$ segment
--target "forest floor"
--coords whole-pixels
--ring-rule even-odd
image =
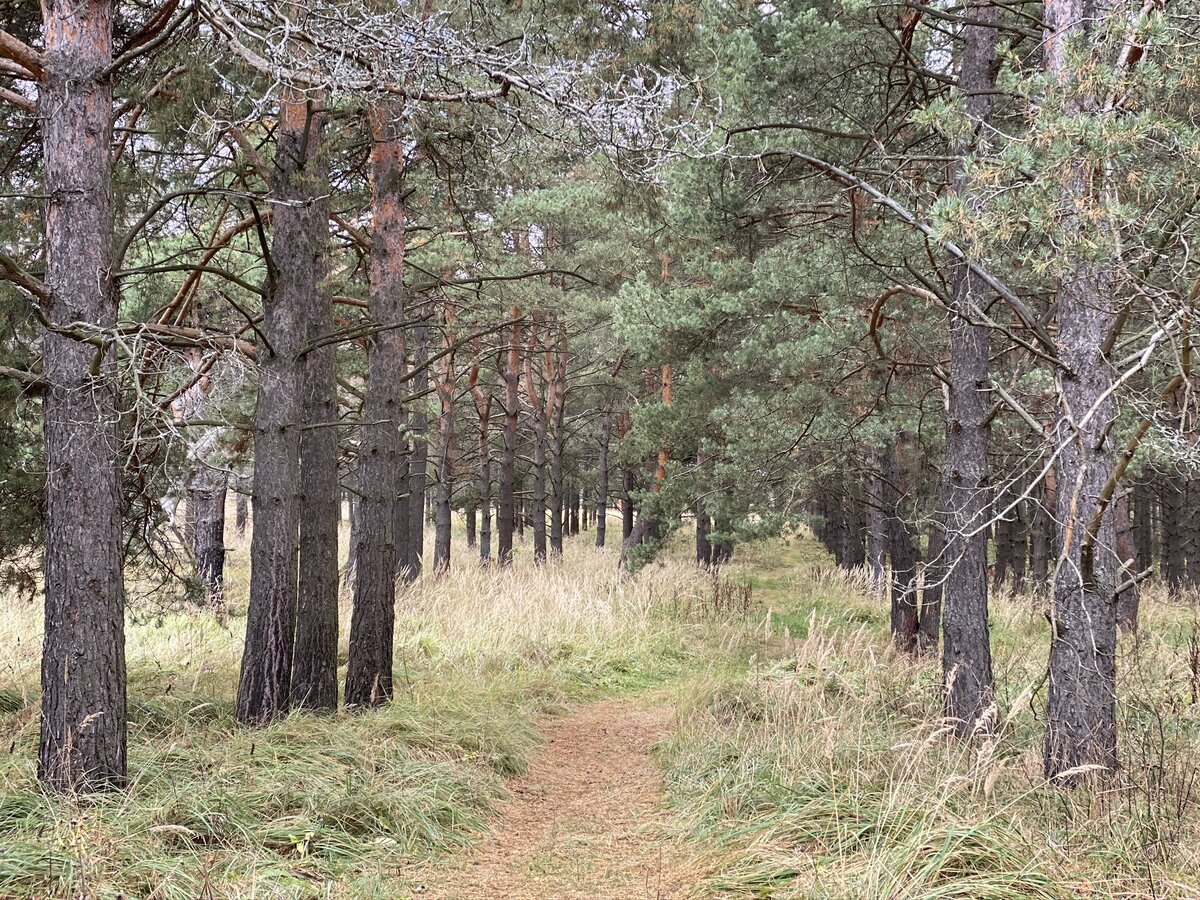
[[[415,875],[409,888],[413,896],[452,900],[559,900],[624,900],[674,898],[687,877],[681,865],[687,849],[664,828],[660,769],[653,757],[654,748],[673,732],[674,708],[658,697],[593,701],[541,723],[545,744],[533,759],[528,771],[509,783],[512,800],[500,807],[498,826],[494,834],[463,856],[431,865]]]
[[[397,696],[369,713],[314,717],[296,713],[255,732],[237,727],[233,710],[248,573],[247,541],[231,534],[227,616],[134,591],[128,627],[131,786],[127,792],[77,799],[48,796],[36,782],[40,618],[38,604],[0,597],[0,893],[2,898],[338,900],[672,900],[843,897],[969,900],[1200,898],[1200,595],[1176,598],[1153,586],[1144,594],[1140,638],[1122,642],[1119,674],[1121,770],[1105,790],[1064,792],[1046,784],[1040,771],[1048,629],[1039,598],[1000,589],[991,598],[991,636],[1000,718],[996,734],[975,743],[950,740],[941,717],[941,669],[937,656],[910,657],[890,647],[887,604],[863,573],[841,573],[806,533],[745,546],[719,577],[697,571],[681,533],[669,552],[631,578],[618,574],[615,557],[576,539],[556,566],[536,566],[523,546],[512,569],[479,569],[464,558],[442,579],[423,578],[397,598]]]

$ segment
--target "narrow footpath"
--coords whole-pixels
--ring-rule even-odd
[[[646,705],[633,698],[588,703],[565,715],[544,721],[545,743],[533,760],[528,772],[508,785],[513,799],[502,807],[495,833],[471,851],[423,871],[411,888],[414,897],[461,900],[664,900],[685,896],[687,849],[666,835],[662,826],[660,773],[651,755],[655,745],[671,733],[673,710],[669,705]]]

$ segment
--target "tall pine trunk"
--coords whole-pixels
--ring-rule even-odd
[[[301,93],[286,88],[277,126],[272,193],[277,202],[273,215],[272,265],[264,307],[264,335],[270,347],[264,346],[259,358],[260,378],[254,424],[255,457],[251,551],[251,580],[245,642],[237,698],[237,718],[243,725],[266,725],[287,711],[291,695],[297,591],[300,506],[300,448],[305,396],[305,361],[302,354],[314,308],[326,302],[318,287],[324,275],[321,245],[327,232],[327,220],[319,198],[323,179],[314,159],[305,152],[313,129],[310,105]]]
[[[423,565],[428,461],[429,456],[428,417],[423,399],[417,402],[409,417],[411,439],[408,460],[407,494],[401,501],[402,515],[407,517],[407,527],[403,532],[404,542],[398,545],[399,560],[399,575],[403,581],[412,582],[420,577]],[[415,394],[423,397],[430,385],[428,341],[428,326],[423,322],[412,329],[414,347],[412,389]],[[423,316],[428,314],[430,304],[426,301],[417,308]]]
[[[505,364],[500,373],[505,386],[504,405],[503,449],[501,459],[497,521],[497,562],[502,565],[511,565],[513,555],[513,542],[517,511],[515,492],[515,475],[519,405],[520,351],[521,342],[520,309],[514,306],[510,311],[510,317],[513,321],[511,336]]]
[[[993,705],[994,687],[988,620],[987,521],[989,517],[987,455],[989,440],[989,332],[972,311],[985,303],[985,286],[964,263],[955,263],[953,281],[954,308],[950,315],[951,364],[945,473],[942,486],[946,531],[944,553],[948,566],[942,600],[942,643],[943,713],[961,737],[991,726],[988,714]],[[964,45],[959,85],[975,130],[955,148],[954,183],[957,193],[969,194],[971,184],[962,159],[972,151],[992,112],[998,8],[978,1],[968,7],[979,23],[964,26]]]
[[[491,492],[492,482],[491,451],[489,433],[492,397],[479,384],[481,368],[477,363],[472,369],[470,377],[470,389],[478,417],[477,444],[477,488],[480,517],[479,540],[479,554],[482,565],[487,565],[491,560],[492,504]]]
[[[318,710],[336,710],[338,699],[337,668],[338,626],[338,514],[339,502],[337,412],[334,346],[327,344],[303,355],[303,400],[300,444],[299,578],[291,700],[296,707]],[[312,198],[306,230],[312,262],[304,261],[316,277],[316,285],[325,277],[328,236],[328,205],[321,197],[328,194],[328,180],[321,158],[322,116],[310,114],[302,151],[307,155],[302,161]],[[306,309],[305,331],[308,342],[327,337],[333,330],[332,302],[317,286]]]
[[[402,465],[406,350],[404,333],[406,212],[403,201],[404,177],[404,151],[398,124],[391,119],[392,110],[383,106],[370,112],[372,139],[370,165],[374,229],[371,250],[369,310],[372,321],[385,328],[369,337],[367,378],[357,468],[358,501],[352,510],[353,532],[356,559],[345,699],[348,708],[383,703],[391,697],[395,609],[395,591],[398,556],[397,512],[404,474]]]
[[[455,433],[453,417],[453,404],[456,387],[456,375],[452,349],[456,338],[454,323],[455,310],[448,304],[445,310],[446,338],[446,354],[443,358],[441,376],[438,383],[439,415],[437,464],[437,479],[435,493],[435,539],[433,567],[434,574],[442,574],[450,568],[452,512],[451,503],[453,490],[452,455],[455,442]]]
[[[884,508],[884,484],[881,473],[881,460],[878,454],[872,454],[870,469],[867,475],[866,502],[867,540],[867,564],[876,597],[881,599],[887,580],[887,520]]]
[[[1058,287],[1058,356],[1069,371],[1057,373],[1061,404],[1060,421],[1055,435],[1060,452],[1056,462],[1057,518],[1063,529],[1062,564],[1057,567],[1051,609],[1052,628],[1044,768],[1046,776],[1070,784],[1092,777],[1078,773],[1080,766],[1097,765],[1111,773],[1116,767],[1116,621],[1114,527],[1108,482],[1116,467],[1109,431],[1116,411],[1110,393],[1113,373],[1103,351],[1115,323],[1117,284],[1111,263],[1090,258],[1083,250],[1067,249]],[[1102,100],[1078,97],[1080,73],[1075,69],[1075,36],[1094,41],[1112,10],[1092,7],[1081,0],[1048,0],[1044,9],[1047,69],[1061,95],[1066,115],[1090,115]],[[1069,165],[1062,189],[1062,228],[1067,244],[1114,246],[1117,238],[1103,222],[1091,222],[1072,209],[1096,210],[1097,199],[1110,190],[1100,182],[1104,168],[1087,161],[1083,153]]]
[[[891,633],[893,642],[897,649],[910,653],[916,650],[917,643],[918,619],[917,570],[919,558],[910,524],[907,520],[902,502],[904,484],[895,444],[885,447],[882,456],[882,468],[889,551],[891,562]]]
[[[44,621],[39,778],[51,790],[63,791],[123,786],[126,780],[127,715],[117,387],[112,354],[97,360],[96,346],[48,331],[42,345],[46,389],[44,405],[45,486]],[[114,326],[118,307],[112,277],[111,145],[112,75],[105,73],[112,60],[112,0],[43,0],[44,79],[39,88],[46,203],[46,283],[51,298],[45,313],[58,326],[81,322],[104,328]]]

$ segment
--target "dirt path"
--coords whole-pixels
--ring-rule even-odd
[[[545,721],[545,743],[526,774],[510,784],[513,800],[504,807],[496,834],[444,868],[424,873],[415,896],[452,900],[660,900],[680,897],[684,857],[679,844],[663,834],[656,817],[661,799],[660,777],[651,755],[652,747],[671,732],[672,710],[667,706],[647,706],[631,700],[609,700],[585,705],[566,715]]]

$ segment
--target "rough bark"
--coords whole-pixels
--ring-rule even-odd
[[[609,457],[609,448],[611,437],[611,411],[605,415],[601,433],[597,464],[598,469],[597,495],[595,512],[596,516],[596,523],[595,546],[599,549],[605,547],[606,539],[608,499],[610,490]]]
[[[189,505],[194,512],[193,547],[197,577],[204,588],[206,602],[219,607],[223,601],[225,555],[226,549],[224,544],[225,512],[228,479],[224,472],[203,466],[193,477],[188,487]]]
[[[514,306],[510,311],[510,317],[513,321],[511,335],[505,364],[502,368],[500,374],[505,386],[504,410],[503,446],[500,471],[497,522],[497,562],[502,565],[510,565],[512,561],[514,529],[516,524],[515,475],[519,405],[520,352],[521,340],[520,309]]]
[[[423,565],[429,449],[428,430],[428,418],[423,401],[418,401],[409,415],[410,445],[408,460],[407,495],[400,501],[408,520],[404,543],[398,545],[399,561],[399,576],[403,581],[412,582],[420,577]],[[429,389],[430,378],[427,365],[429,357],[428,346],[428,326],[423,323],[412,328],[414,349],[412,362],[417,372],[410,387],[415,394],[422,395]],[[429,304],[425,302],[416,309],[421,314],[428,314]]]
[[[260,377],[254,424],[255,457],[251,551],[251,583],[244,650],[237,699],[237,718],[243,725],[263,726],[286,712],[290,703],[297,600],[301,431],[305,389],[305,362],[302,354],[311,310],[324,301],[318,288],[323,272],[321,254],[316,248],[327,232],[327,220],[313,199],[320,195],[321,175],[305,152],[312,125],[309,104],[302,95],[288,89],[281,104],[277,129],[272,194],[279,202],[273,212],[272,270],[264,305],[263,333],[269,345],[259,357]]]
[[[986,288],[966,264],[955,264],[952,289],[955,308],[950,313],[951,364],[945,473],[942,486],[946,531],[944,552],[947,565],[942,611],[943,713],[961,737],[992,725],[988,712],[993,707],[994,689],[988,620],[987,533],[989,486],[986,460],[989,440],[989,331],[970,313],[986,298]],[[970,14],[980,23],[964,26],[964,47],[958,88],[966,95],[967,114],[982,127],[991,114],[997,32],[991,25],[998,19],[998,8],[984,3],[971,3]],[[978,133],[956,147],[955,190],[965,194],[971,187],[961,159],[975,147]]]
[[[891,637],[896,648],[907,653],[915,651],[917,643],[918,611],[917,573],[919,557],[911,527],[906,517],[903,504],[904,484],[895,445],[889,445],[882,453],[882,468],[885,485],[884,493],[891,571]]]
[[[1111,773],[1116,767],[1116,646],[1114,530],[1112,510],[1105,503],[1105,487],[1116,466],[1109,430],[1116,411],[1110,394],[1112,371],[1102,349],[1115,324],[1116,280],[1113,266],[1070,249],[1058,285],[1058,355],[1069,371],[1058,375],[1061,402],[1060,423],[1055,436],[1061,451],[1056,463],[1057,517],[1063,528],[1063,564],[1057,567],[1050,613],[1052,623],[1044,774],[1069,785],[1093,776],[1078,773],[1081,766],[1096,765]],[[1099,101],[1078,98],[1078,80],[1067,38],[1100,30],[1110,10],[1077,0],[1049,0],[1045,6],[1047,69],[1062,93],[1066,113],[1086,114]],[[1066,239],[1111,246],[1114,236],[1070,210],[1092,206],[1101,190],[1102,169],[1083,161],[1073,163],[1064,181],[1062,228]]]
[[[453,488],[452,455],[455,444],[455,433],[453,415],[453,404],[457,383],[453,352],[447,352],[442,360],[441,375],[438,383],[439,419],[436,471],[437,478],[434,497],[435,515],[435,532],[433,570],[435,574],[442,574],[450,568],[452,513],[451,504]],[[456,340],[453,305],[445,308],[446,342],[445,351],[450,351]]]
[[[334,710],[338,702],[337,665],[338,631],[338,513],[339,501],[337,413],[334,346],[328,345],[308,352],[302,359],[303,374],[302,429],[300,434],[298,595],[291,699],[293,706],[314,710]],[[305,269],[316,279],[305,310],[306,340],[312,342],[333,332],[332,301],[319,287],[327,271],[328,205],[321,197],[328,195],[328,180],[321,156],[322,116],[310,114],[301,151],[307,156],[297,164],[306,172],[306,184],[312,198],[305,225],[310,259],[305,258]]]
[[[42,693],[38,777],[50,790],[63,791],[120,787],[126,783],[127,723],[117,384],[111,352],[97,360],[97,347],[51,331],[43,337],[45,485],[44,632],[41,674]],[[47,316],[58,325],[84,322],[107,328],[116,322],[117,305],[112,276],[111,147],[112,79],[104,73],[112,60],[112,3],[107,0],[43,0],[44,79],[39,88],[45,187]]]
[[[368,339],[368,367],[358,459],[357,486],[360,499],[352,512],[357,557],[344,703],[350,708],[383,703],[391,697],[396,585],[399,497],[404,473],[402,468],[406,353],[404,328],[395,327],[375,333]],[[370,162],[373,218],[374,222],[368,301],[371,319],[378,324],[399,326],[404,320],[405,293],[404,288],[406,224],[403,145],[386,106],[371,112],[372,145]]]

